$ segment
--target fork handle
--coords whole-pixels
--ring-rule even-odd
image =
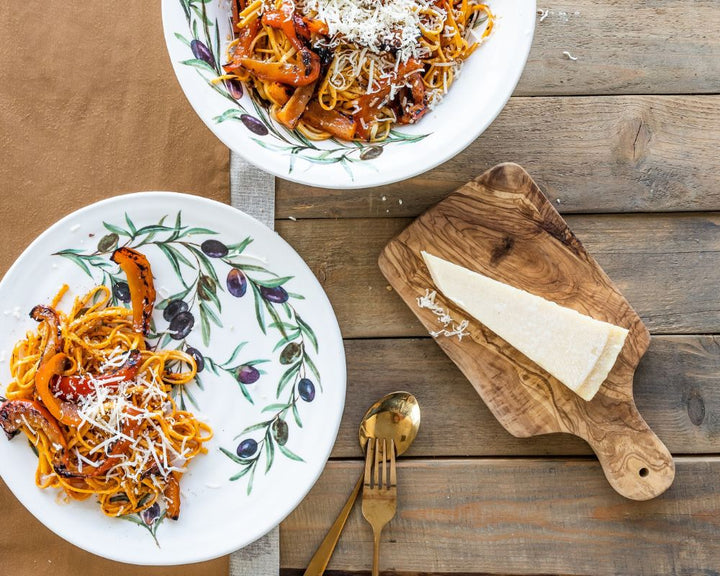
[[[334,551],[343,529],[362,486],[364,474],[361,472],[360,476],[353,489],[344,506],[310,561],[306,570],[303,576],[321,576],[324,572]]]
[[[372,572],[372,576],[379,576],[379,558],[380,540],[382,529],[382,527],[376,529],[373,525],[374,540],[373,559]]]

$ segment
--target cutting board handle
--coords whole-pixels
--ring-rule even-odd
[[[600,402],[592,402],[588,411],[587,428],[582,436],[590,445],[596,454],[607,478],[614,489],[623,496],[635,500],[649,500],[663,493],[672,483],[676,472],[672,456],[666,447],[650,428],[637,410],[633,400],[620,403]]]

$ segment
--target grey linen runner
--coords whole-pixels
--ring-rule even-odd
[[[273,176],[262,171],[249,163],[236,154],[231,152],[230,175],[231,205],[254,217],[270,228],[274,230],[275,196],[275,180]],[[279,572],[279,528],[276,527],[264,537],[252,544],[230,555],[230,576],[277,576]]]

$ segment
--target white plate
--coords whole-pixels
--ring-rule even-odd
[[[225,83],[211,84],[210,80],[217,77],[225,60],[226,46],[231,35],[230,4],[227,0],[161,0],[165,39],[174,70],[185,94],[198,115],[223,143],[255,165],[277,176],[304,184],[328,188],[355,188],[381,185],[406,179],[426,171],[455,156],[476,139],[498,115],[511,95],[521,75],[531,46],[536,18],[536,0],[487,0],[497,17],[496,26],[488,41],[475,51],[463,65],[462,72],[442,102],[415,125],[398,128],[396,137],[374,146],[330,141],[313,145],[269,119],[267,111],[250,98],[246,89],[239,99]]]
[[[196,297],[190,309],[197,322],[185,342],[203,353],[206,365],[200,374],[203,389],[192,383],[187,389],[199,407],[188,408],[211,425],[216,435],[208,444],[208,454],[195,457],[181,481],[182,506],[179,520],[152,523],[159,546],[146,526],[103,515],[94,499],[59,503],[55,489],[40,490],[33,482],[37,460],[23,434],[9,442],[0,434],[0,475],[24,506],[51,530],[77,546],[101,556],[128,563],[163,565],[197,562],[227,554],[254,541],[280,523],[302,500],[322,472],[335,440],[344,406],[346,375],[342,338],[331,305],[315,277],[295,251],[275,233],[249,216],[229,206],[194,196],[159,191],[115,197],[81,209],[52,226],[29,246],[0,282],[2,329],[0,333],[0,394],[10,379],[9,356],[15,342],[37,326],[27,315],[35,304],[48,302],[63,283],[69,284],[71,292],[59,306],[65,310],[75,296],[102,282],[124,281],[124,274],[109,260],[117,232],[122,245],[133,228],[138,232],[130,247],[149,237],[141,228],[161,224],[172,230],[155,229],[151,242],[171,240],[179,212],[182,216],[181,230],[195,232],[165,243],[165,250],[150,242],[140,248],[152,265],[159,302],[183,289],[168,254],[182,254],[190,267],[179,258],[179,267],[188,285],[197,277],[198,259],[205,264],[203,277],[215,269],[219,282],[202,281],[203,298]],[[248,493],[250,472],[234,482],[229,479],[244,469],[219,449],[235,453],[239,443],[249,437],[261,442],[265,428],[242,434],[244,428],[270,419],[280,408],[263,409],[273,404],[290,402],[290,392],[295,398],[300,427],[289,408],[284,418],[289,434],[284,447],[273,439],[274,457],[266,474],[267,443],[260,443],[252,490]],[[314,384],[315,394],[311,401],[301,399],[293,379],[276,399],[279,380],[294,364],[281,364],[281,356],[288,344],[276,345],[284,336],[271,325],[271,309],[287,322],[296,325],[295,312],[311,328],[300,333],[309,359],[300,358],[300,368]],[[266,335],[259,326],[255,291],[249,282],[242,298],[229,294],[225,279],[231,268],[227,260],[246,269],[248,278],[262,281],[291,276],[282,286],[290,296],[286,306],[258,297],[257,303],[265,319]],[[255,403],[250,405],[234,376],[236,367],[257,360],[269,360],[254,366],[266,372],[245,389]],[[207,239],[216,239],[231,247],[248,238],[253,239],[239,255],[232,252],[224,259],[206,256],[200,247]],[[200,321],[199,302],[216,314],[223,327]],[[218,365],[228,361],[240,342],[248,342],[225,369],[212,373],[210,358]],[[159,334],[169,327],[158,309],[153,316]],[[265,294],[271,300],[283,300],[283,292]],[[183,342],[166,338],[170,348]],[[315,335],[318,345],[316,352],[309,331]],[[213,235],[190,227],[212,229]],[[284,363],[295,355],[286,352]],[[181,243],[193,243],[194,251]]]

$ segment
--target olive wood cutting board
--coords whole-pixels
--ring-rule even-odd
[[[438,331],[442,326],[430,309],[418,307],[417,299],[435,288],[421,255],[422,250],[592,317],[629,329],[628,337],[613,368],[593,400],[588,403],[438,292],[436,302],[448,311],[456,323],[468,318],[467,337],[437,335],[436,341],[464,373],[501,424],[514,436],[523,437],[559,432],[570,433],[586,440],[595,452],[609,482],[616,491],[629,499],[646,500],[665,492],[674,479],[673,457],[640,415],[633,400],[633,376],[639,361],[649,346],[650,334],[637,314],[593,258],[588,253],[528,174],[517,164],[499,164],[425,212],[385,247],[379,258],[380,271],[430,332]]]

